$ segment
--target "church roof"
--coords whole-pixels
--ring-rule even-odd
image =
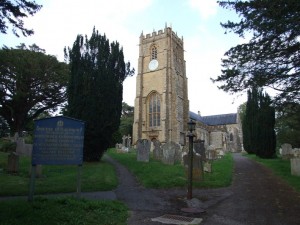
[[[206,116],[201,116],[195,113],[190,111],[189,114],[190,118],[194,120],[199,121],[205,124],[210,126],[221,125],[232,124],[236,124],[237,122],[237,113],[225,114],[216,115]]]

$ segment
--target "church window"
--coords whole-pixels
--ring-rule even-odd
[[[151,60],[156,59],[157,59],[157,47],[156,46],[152,46],[151,51]]]
[[[152,93],[149,99],[149,108],[148,112],[149,118],[149,127],[155,127],[160,126],[160,98],[158,94],[156,93]]]

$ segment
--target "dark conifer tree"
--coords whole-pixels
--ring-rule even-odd
[[[256,153],[258,157],[265,158],[271,158],[276,155],[275,154],[276,144],[275,123],[275,110],[273,106],[270,98],[268,94],[265,94],[261,92],[259,97],[260,101],[259,100],[260,105],[259,110],[258,116],[259,115],[258,119],[259,125],[259,139],[257,145],[257,149]]]
[[[248,99],[246,105],[246,112],[242,122],[243,138],[243,143],[245,151],[246,151],[250,154],[252,154],[256,153],[257,145],[257,140],[259,135],[258,132],[258,122],[257,118],[258,108],[258,90],[255,88],[251,89],[253,90],[248,90]]]
[[[123,51],[118,42],[109,42],[105,35],[101,35],[94,29],[90,39],[81,35],[78,35],[73,45],[72,49],[65,50],[66,59],[70,61],[71,77],[67,91],[68,95],[67,115],[82,120],[86,122],[86,128],[84,146],[84,161],[96,161],[100,160],[103,154],[107,149],[111,143],[112,135],[119,129],[122,106],[123,82],[127,76],[133,75],[134,70],[130,70],[130,63],[125,63],[124,58]]]
[[[274,128],[275,126],[275,110],[272,104],[270,97],[266,94],[256,88],[252,88],[252,90],[248,90],[248,99],[246,105],[246,111],[242,121],[243,139],[244,149],[250,154],[254,153],[260,157],[265,158],[269,158],[273,157],[275,153],[276,143],[276,137]]]

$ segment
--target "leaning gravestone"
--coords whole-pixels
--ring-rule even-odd
[[[158,161],[162,160],[163,156],[163,150],[162,150],[160,141],[156,140],[153,140],[153,147],[154,145],[153,154],[153,158],[156,160],[160,160]]]
[[[162,146],[163,154],[162,162],[166,164],[172,165],[176,162],[181,161],[181,155],[180,146],[174,142],[167,142]]]
[[[151,141],[146,139],[139,139],[137,142],[137,161],[145,162],[149,162],[150,153]]]

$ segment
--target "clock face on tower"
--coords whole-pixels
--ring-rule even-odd
[[[149,62],[149,66],[148,66],[151,71],[152,71],[158,68],[158,61],[155,59],[154,59]]]

